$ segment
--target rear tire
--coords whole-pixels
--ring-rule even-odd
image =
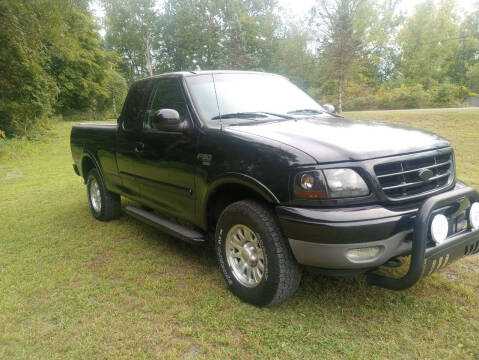
[[[293,255],[286,239],[281,232],[275,213],[268,207],[258,202],[247,200],[237,202],[230,205],[222,212],[216,228],[215,241],[215,249],[222,274],[230,290],[243,301],[259,306],[269,306],[280,303],[292,295],[299,286],[302,270]]]
[[[88,174],[87,181],[87,196],[93,217],[101,221],[107,221],[119,218],[121,214],[121,197],[117,194],[111,192],[107,190],[97,169],[93,167]]]

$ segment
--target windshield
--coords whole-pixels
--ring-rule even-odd
[[[187,83],[201,117],[209,122],[218,122],[220,114],[225,118],[248,119],[266,118],[277,115],[313,113],[321,113],[325,110],[308,95],[285,78],[279,76],[264,74],[241,73],[239,74],[209,74],[187,77]]]

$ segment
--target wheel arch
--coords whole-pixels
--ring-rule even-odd
[[[87,178],[88,174],[92,168],[97,168],[100,175],[102,183],[104,181],[102,167],[101,169],[101,165],[95,156],[94,156],[89,152],[85,152],[82,158],[81,163],[81,173],[85,183],[87,182]]]
[[[280,202],[273,192],[269,190],[266,186],[256,179],[245,174],[233,173],[229,173],[217,179],[210,185],[208,190],[205,195],[201,210],[203,215],[202,224],[205,229],[210,229],[215,226],[219,216],[225,207],[234,202],[242,200],[251,199],[265,202],[271,204],[279,204]]]

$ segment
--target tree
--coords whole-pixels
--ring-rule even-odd
[[[2,45],[2,51],[0,51],[0,75],[2,82],[0,89],[0,129],[6,132],[7,136],[18,135],[27,135],[38,120],[49,114],[53,106],[58,89],[53,79],[46,70],[48,66],[48,44],[56,39],[51,29],[61,26],[56,12],[49,11],[53,1],[41,1],[35,2],[14,0],[0,1],[0,41]],[[47,24],[39,19],[49,22]]]
[[[116,119],[118,116],[118,112],[121,108],[123,106],[123,102],[126,96],[128,89],[127,84],[123,76],[113,69],[110,69],[108,73],[108,86],[109,100],[111,104],[113,110],[113,114]]]
[[[363,20],[369,9],[369,3],[365,0],[318,0],[316,5],[312,10],[312,22],[318,34],[318,54],[320,58],[322,68],[324,73],[330,74],[337,84],[338,102],[338,111],[342,113],[342,98],[344,89],[349,78],[354,68],[362,57],[361,53],[365,48],[364,40],[368,25]]]
[[[383,0],[378,2],[372,2],[367,8],[367,12],[363,12],[360,20],[362,23],[361,27],[366,29],[364,36],[363,43],[366,47],[361,50],[362,60],[361,68],[359,72],[361,79],[355,78],[360,82],[377,89],[389,81],[397,77],[396,67],[398,56],[396,38],[398,30],[404,22],[404,17],[397,12],[397,6],[401,0]]]
[[[274,50],[274,42],[276,38],[276,32],[280,24],[278,17],[274,14],[277,5],[275,0],[236,0],[226,2],[223,10],[224,18],[222,22],[222,32],[224,35],[224,53],[220,62],[223,67],[227,67],[235,69],[248,69],[269,70]]]
[[[87,10],[88,2],[84,0],[3,0],[0,4],[0,40],[2,44],[0,55],[0,75],[2,79],[0,90],[0,128],[9,135],[29,135],[38,123],[47,118],[53,111],[64,112],[70,109],[82,110],[95,108],[97,104],[106,101],[108,96],[107,87],[107,72],[110,66],[106,53],[102,48],[101,40],[91,14]]]
[[[427,89],[445,80],[448,73],[449,65],[454,56],[459,40],[459,32],[458,19],[454,12],[455,4],[453,0],[443,0],[438,9],[432,0],[428,0],[416,6],[414,14],[408,18],[403,28],[398,35],[398,43],[401,49],[400,58],[398,69],[405,84],[410,85],[421,84]]]
[[[452,57],[447,60],[447,65],[446,74],[454,83],[469,86],[474,91],[478,91],[479,89],[477,85],[472,85],[473,81],[471,82],[473,74],[477,74],[476,66],[479,60],[478,56],[479,42],[479,3],[478,1],[475,11],[465,17],[464,21],[459,26],[459,35],[457,41],[454,41],[455,49]]]
[[[108,72],[110,66],[107,54],[102,48],[101,41],[97,27],[93,20],[91,13],[81,7],[73,7],[65,9],[63,26],[64,36],[52,44],[50,51],[51,55],[49,73],[53,76],[60,91],[55,106],[61,113],[67,110],[83,110],[94,109],[108,98],[107,84]]]
[[[302,88],[307,89],[318,86],[317,62],[314,56],[308,48],[308,44],[312,37],[305,30],[300,28],[296,25],[292,25],[289,29],[285,29],[283,33],[274,40],[274,52],[271,56],[270,64],[267,70],[279,74],[286,76],[296,84]]]
[[[210,0],[199,1],[183,0],[167,0],[164,4],[164,11],[159,20],[159,28],[162,34],[162,50],[157,58],[159,67],[170,71],[187,70],[194,70],[198,67],[205,69],[217,68],[224,47],[221,28],[222,14],[218,1]]]
[[[124,60],[124,68],[129,83],[140,78],[153,75],[154,67],[154,54],[159,50],[159,35],[157,29],[157,22],[158,18],[154,0],[101,0],[106,12],[104,22],[106,33],[105,37],[107,47],[117,52]]]
[[[265,69],[270,67],[271,57],[273,52],[274,34],[279,23],[274,13],[275,1],[271,0],[231,0],[227,1],[205,0],[200,1],[184,0],[167,0],[164,4],[164,11],[159,20],[159,30],[162,35],[162,50],[158,55],[158,64],[160,68],[171,70],[192,70],[198,67],[202,69],[222,68],[239,69]]]

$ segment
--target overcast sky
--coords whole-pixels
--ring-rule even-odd
[[[297,19],[301,19],[303,16],[307,15],[312,6],[315,4],[316,0],[278,0],[280,6],[284,9],[286,14],[291,14],[291,16]],[[411,14],[415,6],[426,0],[402,0],[399,6],[399,10],[406,12],[406,14]],[[459,12],[462,10],[468,12],[472,11],[474,7],[474,3],[479,0],[456,0]],[[98,5],[94,5],[92,8],[98,16],[102,17],[102,11]],[[437,4],[438,0],[436,0]]]
[[[315,4],[315,0],[279,0],[279,5],[292,14],[295,18],[300,18],[308,13],[309,9]],[[423,0],[402,0],[399,6],[399,10],[406,12],[406,14],[411,14],[417,4],[425,1]],[[474,7],[475,0],[457,0],[458,10],[470,12]],[[436,4],[438,1],[436,0]]]

